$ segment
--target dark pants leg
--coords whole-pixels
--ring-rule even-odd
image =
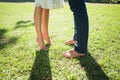
[[[88,17],[86,7],[84,0],[69,0],[69,4],[72,12],[73,12],[74,20],[75,29],[74,27],[75,31],[75,35],[73,36],[76,36],[77,42],[75,45],[74,50],[78,52],[79,53],[86,53],[87,51],[88,37],[89,24],[88,23]]]

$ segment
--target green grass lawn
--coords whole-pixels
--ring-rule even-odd
[[[64,44],[64,41],[71,39],[73,35],[73,17],[72,13],[69,8],[68,4],[65,4],[64,8],[59,9],[51,10],[50,15],[49,26],[49,30],[50,36],[54,44],[50,46],[48,51],[38,51],[38,45],[36,42],[36,34],[34,25],[33,21],[34,3],[0,3],[0,80],[120,80],[120,5],[112,4],[95,4],[87,3],[88,12],[89,18],[90,29],[89,34],[89,43],[88,48],[89,50],[88,55],[82,58],[71,59],[67,59],[63,57],[62,57],[61,53],[66,50],[72,49],[73,47],[74,46],[69,46]]]

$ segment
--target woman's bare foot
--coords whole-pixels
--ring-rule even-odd
[[[40,50],[42,50],[47,51],[49,48],[45,46],[43,47],[41,47]]]
[[[41,51],[42,50],[47,51],[48,49],[49,48],[45,46],[44,42],[42,42],[38,37],[36,40],[38,43]]]
[[[69,40],[65,42],[65,44],[69,45],[73,45],[77,42],[74,40]]]
[[[47,41],[48,44],[51,45],[52,45],[52,43],[50,39],[50,37],[47,37],[43,36],[44,40]]]

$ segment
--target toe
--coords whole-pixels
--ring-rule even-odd
[[[64,51],[62,54],[63,56],[68,58],[72,56],[71,55],[68,51]]]

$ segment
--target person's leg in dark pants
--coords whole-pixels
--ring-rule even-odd
[[[77,44],[76,42],[75,46],[74,50],[78,52],[79,53],[86,53],[87,52],[87,48],[88,36],[88,19],[86,9],[84,6],[85,9],[81,10],[80,12],[78,11],[79,12],[75,11],[73,12],[75,21],[76,32],[77,40]]]
[[[85,54],[87,51],[88,35],[88,32],[89,28],[88,30],[89,26],[88,21],[88,17],[86,9],[86,6],[84,0],[69,0],[69,4],[72,12],[73,12],[74,20],[74,24],[75,28],[74,28],[76,33],[76,35],[75,33],[77,43],[75,44],[74,49],[75,50],[71,50],[64,52],[63,51],[63,56],[68,57],[74,57],[81,56],[85,55]]]

